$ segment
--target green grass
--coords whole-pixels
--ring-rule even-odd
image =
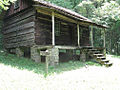
[[[33,61],[32,60],[21,57],[19,58],[15,55],[10,54],[6,55],[3,51],[3,53],[0,53],[0,63],[4,63],[2,64],[6,65],[19,69],[23,70],[25,69],[29,71],[33,71],[34,73],[41,74],[45,75],[45,63],[36,63]],[[57,66],[55,67],[49,66],[48,73],[50,75],[56,73],[62,73],[66,71],[74,70],[84,67],[85,64],[90,65],[98,65],[96,66],[100,65],[90,61],[85,63],[78,61],[68,61],[70,62],[61,63]]]
[[[23,58],[19,58],[14,55],[8,54],[6,57],[5,53],[0,53],[0,90],[94,90],[92,89],[97,90],[120,90],[119,86],[120,84],[120,75],[119,77],[120,70],[118,69],[120,65],[120,63],[118,63],[118,67],[112,67],[108,68],[104,67],[101,67],[95,66],[99,64],[97,64],[93,62],[88,62],[84,63],[79,61],[71,61],[64,63],[59,63],[61,64],[55,67],[49,67],[49,74],[46,78],[45,75],[45,65],[44,63],[40,64],[36,63],[29,59]],[[83,65],[88,64],[88,68],[83,67],[85,66]]]

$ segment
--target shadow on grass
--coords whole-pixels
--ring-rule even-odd
[[[9,54],[6,56],[5,53],[0,53],[0,63],[7,65],[11,65],[9,66],[14,67],[22,70],[26,69],[27,70],[32,71],[38,74],[42,74],[45,75],[45,64],[43,63],[36,63],[33,61],[29,59],[23,58],[24,57],[18,58],[17,56]],[[50,66],[48,70],[49,72],[48,74],[50,75],[54,73],[61,73],[65,71],[69,71],[77,69],[84,67],[84,63],[83,63],[79,61],[76,61],[72,62],[74,61],[70,61],[65,63],[59,63],[61,64],[56,67],[55,68]],[[96,63],[88,62],[86,63],[90,65],[92,65]]]

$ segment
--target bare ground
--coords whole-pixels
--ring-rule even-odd
[[[109,59],[114,63],[112,67],[107,68],[103,66],[104,67],[96,66],[88,66],[87,68],[85,67],[79,69],[68,71],[65,72],[60,74],[54,73],[54,75],[51,75],[46,78],[42,75],[34,73],[35,72],[25,70],[21,70],[0,64],[0,90],[120,90],[120,59],[111,57],[109,54],[107,57]]]

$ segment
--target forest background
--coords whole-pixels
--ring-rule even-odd
[[[106,29],[106,43],[107,53],[112,54],[120,55],[120,0],[46,0],[44,1],[48,1],[57,5],[60,6],[70,9],[86,17],[99,24],[108,26],[108,29]],[[99,28],[94,27],[93,37],[94,39],[94,46],[97,47],[103,47],[103,30]],[[5,10],[9,9],[10,2],[11,3],[13,3],[17,0],[0,0],[0,31],[1,31],[3,23],[3,15],[4,17]],[[2,34],[0,34],[0,47],[1,49],[4,48],[2,44],[3,44]]]

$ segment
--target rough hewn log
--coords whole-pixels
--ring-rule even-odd
[[[32,16],[35,15],[36,12],[35,11],[33,8],[29,8],[31,9],[28,9],[24,11],[22,11],[18,14],[11,17],[9,17],[9,21],[7,17],[5,20],[5,22],[4,26],[7,26],[15,23],[20,21],[24,19]]]
[[[35,45],[35,40],[34,39],[30,39],[30,40],[20,42],[14,43],[9,43],[11,44],[7,43],[4,43],[5,48],[13,48],[23,46],[30,46]]]
[[[5,33],[3,34],[5,34],[18,31],[21,30],[28,29],[26,28],[34,27],[35,26],[35,22],[29,22],[29,23],[18,26],[15,27],[7,30],[3,32]]]
[[[30,39],[35,39],[34,33],[28,33],[30,34],[25,34],[17,36],[10,38],[3,39],[8,43],[19,42],[24,41]]]
[[[5,25],[4,30],[4,31],[17,26],[28,23],[34,21],[35,21],[35,16],[30,16],[32,17],[25,18],[20,21],[17,22],[9,25]]]

